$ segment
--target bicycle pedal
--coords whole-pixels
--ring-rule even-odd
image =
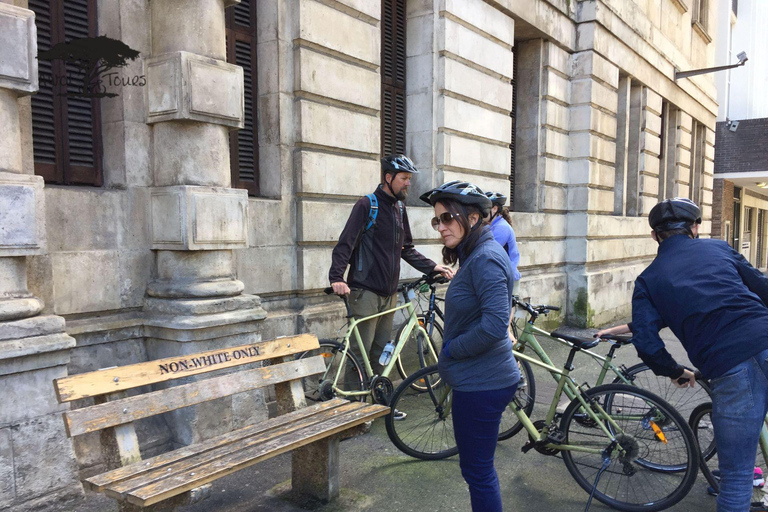
[[[548,434],[547,438],[547,442],[553,444],[562,444],[565,440],[565,433],[558,431],[553,431]]]
[[[521,448],[521,452],[525,454],[535,447],[536,442],[532,441],[528,441],[528,442],[524,444]]]

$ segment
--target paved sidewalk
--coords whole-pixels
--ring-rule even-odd
[[[341,443],[341,474],[342,496],[337,502],[319,509],[323,512],[348,511],[470,511],[468,490],[461,476],[457,458],[432,462],[415,460],[399,452],[388,439],[383,420],[376,420],[370,433]],[[519,450],[526,440],[522,433],[500,444],[496,453],[496,465],[501,483],[505,511],[537,510],[571,512],[584,510],[588,496],[573,480],[560,458],[541,455],[534,451],[524,454]],[[286,454],[239,472],[216,482],[211,498],[193,506],[182,508],[181,512],[245,512],[268,511],[284,512],[306,510],[281,498],[290,482],[290,456]],[[704,478],[700,477],[688,496],[672,510],[679,511],[704,512],[715,510],[715,499],[706,494]],[[116,511],[117,507],[111,499],[89,494],[85,501],[65,505],[61,510],[96,512]],[[546,408],[541,404],[551,398],[554,387],[548,384],[552,379],[547,375],[537,375],[537,407],[533,416],[544,414]],[[576,358],[576,375],[583,374],[586,381],[596,368],[588,358]],[[618,362],[630,365],[638,361],[633,348],[627,347],[620,351]],[[554,362],[565,362],[565,350],[545,345]],[[681,344],[671,340],[669,347],[675,356],[683,360]],[[595,500],[590,511],[610,510]]]

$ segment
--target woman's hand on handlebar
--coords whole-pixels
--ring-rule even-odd
[[[450,267],[443,265],[439,265],[439,264],[434,267],[433,272],[437,272],[439,273],[445,278],[451,280],[454,276],[454,271]]]
[[[343,296],[349,295],[351,291],[347,284],[343,282],[337,282],[331,284],[333,291],[336,295]]]

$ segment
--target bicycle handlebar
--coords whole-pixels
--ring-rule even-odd
[[[530,314],[535,317],[542,314],[546,314],[552,311],[559,311],[562,309],[558,306],[546,305],[533,305],[529,303],[520,301],[518,297],[513,296],[512,301],[512,306],[519,306],[526,310]]]

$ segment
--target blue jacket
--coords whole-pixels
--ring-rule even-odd
[[[512,344],[508,335],[513,280],[511,265],[508,257],[492,236],[488,228],[484,226],[474,250],[468,255],[463,255],[462,244],[459,246],[460,268],[447,290],[445,301],[444,345],[439,360],[439,372],[454,389],[462,391],[482,391],[502,389],[513,385],[519,381],[519,369],[512,353]]]
[[[514,281],[520,280],[521,276],[518,270],[518,266],[520,261],[520,253],[517,246],[514,231],[508,222],[499,214],[491,223],[491,231],[496,241],[507,251],[512,267]]]
[[[711,239],[692,239],[685,235],[675,235],[663,241],[653,262],[636,280],[632,302],[632,318],[633,342],[641,358],[657,374],[675,378],[682,374],[682,369],[667,351],[658,333],[667,325],[683,344],[691,361],[706,378],[716,378],[740,363],[768,348],[768,280],[725,242]]]

